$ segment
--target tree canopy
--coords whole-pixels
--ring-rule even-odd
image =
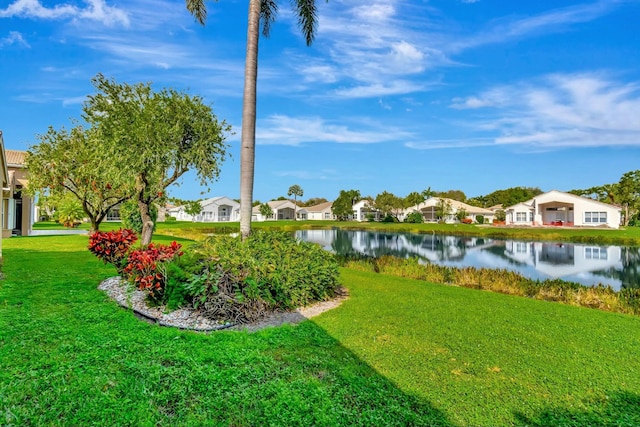
[[[28,193],[41,197],[51,197],[55,200],[65,199],[67,192],[78,200],[86,216],[91,221],[91,231],[97,231],[110,209],[132,197],[133,193],[133,181],[121,172],[118,162],[106,155],[102,143],[95,130],[78,124],[69,131],[63,128],[56,130],[50,126],[47,133],[37,136],[39,143],[28,148],[25,162],[29,173]]]
[[[227,146],[224,141],[231,128],[225,121],[219,123],[210,106],[204,104],[202,98],[185,94],[172,89],[163,89],[155,93],[149,84],[140,83],[132,85],[117,82],[98,74],[92,81],[99,93],[89,96],[83,107],[83,117],[96,131],[104,156],[116,162],[120,173],[134,182],[134,199],[138,205],[143,223],[141,244],[150,244],[153,228],[150,208],[153,203],[163,200],[167,187],[174,183],[189,170],[194,169],[201,185],[205,185],[219,177],[221,163],[225,158]]]
[[[353,213],[353,205],[361,198],[360,191],[351,189],[353,190],[341,190],[339,195],[337,199],[333,202],[332,209],[333,214],[340,220],[347,220]]]

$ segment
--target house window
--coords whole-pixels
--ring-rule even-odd
[[[606,248],[594,247],[586,247],[585,250],[585,259],[594,259],[607,260],[608,256]]]
[[[331,213],[329,212],[325,212],[324,214],[324,218],[327,219],[331,219]]]
[[[517,253],[527,253],[527,244],[523,242],[516,242],[515,251]]]
[[[532,212],[530,212],[529,217],[529,221],[532,222],[534,221],[534,213]]]
[[[516,212],[516,222],[526,222],[527,220],[527,212]]]
[[[585,212],[584,222],[587,223],[606,223],[607,221],[607,213],[605,212]]]

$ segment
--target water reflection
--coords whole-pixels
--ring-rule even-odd
[[[296,232],[296,237],[302,240],[318,243],[326,249],[339,254],[353,254],[358,253],[376,257],[387,255],[399,257],[417,257],[422,260],[448,266],[505,269],[516,271],[529,278],[542,280],[552,278],[576,282],[590,286],[600,283],[608,285],[617,290],[628,287],[640,287],[640,247],[600,246],[584,244],[505,240],[476,237],[463,237],[434,234],[418,234],[365,231],[336,230],[301,230]]]

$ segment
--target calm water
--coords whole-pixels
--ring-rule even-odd
[[[559,279],[576,282],[590,286],[600,283],[609,285],[616,290],[627,287],[640,287],[640,247],[602,246],[583,244],[493,239],[476,237],[465,237],[431,234],[420,234],[335,230],[301,230],[296,232],[296,237],[302,240],[318,243],[326,249],[339,254],[359,253],[371,256],[393,255],[399,257],[417,257],[422,260],[446,266],[504,269],[512,270],[532,279]]]

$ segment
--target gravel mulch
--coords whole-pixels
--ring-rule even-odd
[[[99,284],[98,289],[105,291],[110,297],[123,307],[133,310],[136,315],[145,320],[165,326],[204,332],[208,332],[223,329],[255,331],[268,327],[279,326],[285,324],[296,324],[325,312],[340,305],[349,296],[345,293],[332,300],[317,303],[307,307],[303,307],[290,312],[280,312],[274,313],[254,323],[236,324],[228,322],[220,322],[203,317],[198,311],[188,308],[182,308],[169,312],[165,312],[166,307],[162,306],[151,307],[146,304],[146,295],[143,291],[128,289],[127,283],[118,276],[104,280]]]

